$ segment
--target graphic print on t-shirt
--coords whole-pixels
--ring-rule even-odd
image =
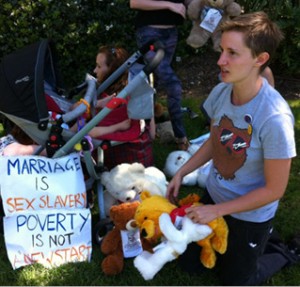
[[[232,120],[227,117],[228,116],[223,116],[220,121],[218,126],[214,126],[212,130],[213,152],[213,159],[215,167],[220,175],[226,180],[231,180],[235,178],[235,172],[242,167],[246,160],[247,156],[247,149],[250,145],[251,139],[251,132],[249,132],[249,128],[243,129],[238,128],[234,126]]]

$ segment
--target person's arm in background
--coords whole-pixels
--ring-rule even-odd
[[[124,131],[130,128],[131,124],[131,120],[129,119],[127,119],[125,120],[109,126],[97,126],[93,128],[92,129],[92,130],[87,134],[93,138],[97,138],[102,136],[120,131]]]
[[[116,96],[116,93],[113,94],[102,99],[97,100],[96,107],[96,108],[100,109],[104,108],[111,99]]]
[[[180,3],[173,3],[168,1],[148,0],[130,0],[130,8],[132,9],[145,10],[157,10],[168,9],[174,12],[179,14],[184,18],[186,18],[186,8],[184,4]]]
[[[271,70],[269,66],[267,66],[261,73],[262,76],[267,79],[268,83],[273,87],[275,87],[275,81],[272,70]]]
[[[187,8],[188,6],[193,0],[185,0],[184,3],[184,4]]]
[[[5,156],[14,156],[23,155],[21,156],[28,155],[32,155],[36,153],[40,148],[40,146],[38,145],[33,144],[31,145],[25,145],[15,142],[14,142],[5,147],[3,154]],[[43,156],[47,156],[46,150],[45,149],[39,154]]]

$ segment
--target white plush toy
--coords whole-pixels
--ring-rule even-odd
[[[168,156],[165,163],[164,170],[165,175],[169,177],[173,177],[180,167],[188,161],[195,152],[196,152],[209,136],[209,134],[205,134],[196,139],[190,141],[191,143],[187,151],[182,151],[180,150],[171,152]],[[204,189],[206,185],[206,181],[212,162],[210,161],[198,169],[192,172],[184,177],[182,183],[184,185],[191,186],[198,185]]]
[[[190,159],[192,155],[187,151],[177,150],[179,151],[174,151],[169,154],[167,158],[165,163],[164,170],[165,175],[169,177],[173,177],[179,168],[182,166]],[[196,169],[195,171],[191,172],[191,173],[184,176],[182,183],[184,185],[193,186],[197,184],[197,177],[198,173]]]
[[[161,269],[166,263],[174,260],[185,251],[189,243],[198,241],[203,239],[212,233],[212,229],[207,225],[195,224],[186,216],[182,217],[181,228],[180,230],[175,227],[172,222],[169,214],[163,213],[159,218],[159,225],[161,229],[166,240],[154,248],[154,254],[147,251],[144,251],[140,254],[134,259],[134,265],[138,270],[145,280],[151,280]]]
[[[139,196],[142,191],[149,191],[151,195],[156,195],[156,194],[164,196],[166,195],[167,187],[168,182],[164,173],[155,167],[149,167],[145,168],[142,164],[138,163],[130,164],[126,163],[115,166],[111,171],[106,171],[101,174],[101,182],[105,188],[104,197],[104,204],[105,214],[109,217],[109,210],[112,205],[118,204],[124,202],[130,202],[135,200],[139,200]]]

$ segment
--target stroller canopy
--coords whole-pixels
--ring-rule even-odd
[[[51,50],[52,44],[49,40],[45,39],[14,52],[4,57],[0,65],[0,111],[4,113],[16,116],[39,124],[48,120],[48,111],[44,93],[44,81],[53,86],[53,87],[57,87],[58,83],[57,70],[55,59]]]

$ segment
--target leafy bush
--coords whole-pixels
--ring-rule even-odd
[[[64,0],[60,1],[46,0],[0,0],[1,13],[0,18],[0,58],[15,50],[44,38],[49,38],[54,41],[58,53],[62,73],[67,87],[71,87],[83,81],[86,72],[92,72],[94,65],[94,59],[99,45],[110,44],[120,44],[127,48],[130,53],[136,51],[134,20],[135,12],[129,8],[129,0]],[[286,38],[280,49],[276,63],[276,70],[293,75],[300,75],[300,62],[294,60],[295,55],[299,54],[300,44],[300,12],[299,1],[286,0],[282,1],[270,0],[256,0],[252,1],[240,0],[239,3],[243,6],[245,11],[265,10],[269,13],[272,19],[276,20],[285,33]],[[185,40],[191,28],[191,21],[187,20],[180,30],[180,37],[176,56],[183,58],[191,54],[206,53],[209,43],[200,49],[195,50],[186,45]]]
[[[62,1],[40,0],[36,1],[26,0],[0,0],[2,12],[0,16],[0,58],[9,53],[19,48],[30,44],[37,41],[42,38],[48,38],[54,40],[59,57],[64,77],[67,83],[72,86],[83,80],[86,72],[91,72],[94,67],[94,59],[99,45],[109,44],[113,44],[117,41],[123,44],[129,51],[133,50],[135,43],[133,21],[134,14],[129,8],[128,1],[116,0],[112,1],[94,0],[66,0]]]
[[[274,60],[273,66],[276,66],[273,71],[280,70],[290,75],[293,75],[300,78],[300,68],[299,61],[295,61],[295,56],[300,54],[300,2],[296,0],[284,0],[280,1],[274,0],[256,0],[252,1],[246,0],[241,0],[237,2],[239,2],[245,12],[258,11],[262,10],[268,13],[271,19],[275,21],[283,31],[285,35],[285,39],[279,48],[277,56]]]

